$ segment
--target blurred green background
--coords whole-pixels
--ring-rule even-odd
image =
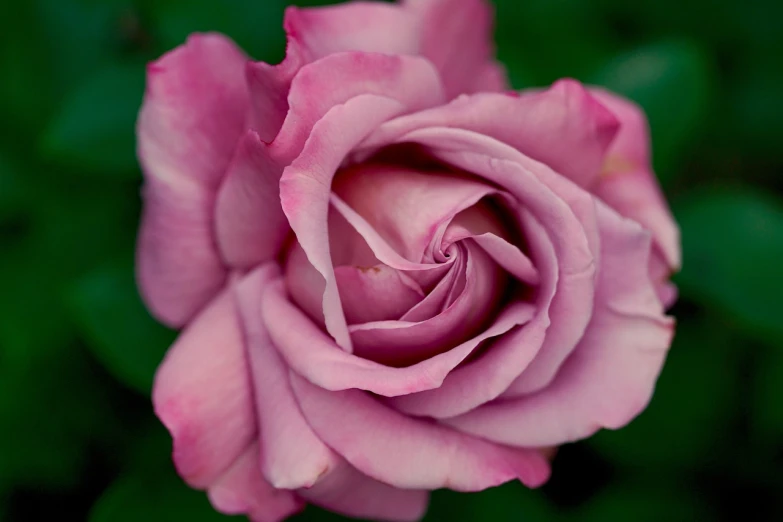
[[[554,479],[535,493],[513,484],[475,495],[436,492],[427,521],[783,521],[783,129],[783,2],[776,0],[497,0],[497,44],[515,87],[542,86],[564,75],[607,86],[636,100],[649,112],[656,169],[683,230],[685,269],[677,278],[682,297],[673,312],[679,319],[677,338],[650,408],[629,427],[562,448],[554,464]],[[132,270],[141,178],[134,156],[134,122],[143,92],[145,63],[178,44],[192,31],[217,30],[230,35],[255,58],[276,62],[283,56],[282,0],[8,0],[0,5],[0,438],[0,520],[18,522],[58,520],[99,522],[220,521],[201,493],[188,490],[175,475],[169,460],[170,442],[153,417],[148,397],[153,371],[174,335],[148,317],[135,291]],[[309,507],[297,520],[335,520],[340,518]]]

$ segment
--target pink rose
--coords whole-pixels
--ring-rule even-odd
[[[679,235],[651,170],[645,117],[634,104],[599,89],[586,89],[574,80],[561,80],[547,90],[511,93],[492,55],[489,10],[482,0],[408,0],[399,5],[365,2],[286,12],[287,58],[277,67],[251,61],[222,35],[198,35],[149,66],[147,91],[138,124],[139,154],[146,178],[144,212],[138,246],[138,281],[150,310],[165,324],[185,328],[158,371],[154,392],[155,411],[173,435],[176,469],[191,486],[207,490],[215,509],[260,521],[281,520],[310,502],[353,516],[389,520],[416,520],[425,512],[429,489],[475,491],[518,479],[532,488],[548,480],[549,464],[543,449],[627,424],[648,402],[671,340],[674,322],[663,311],[676,295],[667,278],[680,265]]]

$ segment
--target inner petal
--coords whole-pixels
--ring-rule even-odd
[[[506,289],[507,278],[503,270],[476,244],[468,240],[460,248],[459,258],[454,264],[465,265],[464,282],[457,296],[450,296],[452,302],[440,313],[421,322],[399,321],[382,321],[353,325],[349,327],[356,355],[392,366],[407,366],[439,354],[471,338],[480,332],[494,315]]]
[[[432,258],[426,255],[434,237],[455,215],[474,204],[487,195],[497,192],[495,188],[470,178],[466,175],[445,170],[425,172],[394,165],[372,164],[362,164],[339,172],[333,184],[333,191],[349,206],[369,223],[379,235],[403,257],[414,262],[432,262]]]

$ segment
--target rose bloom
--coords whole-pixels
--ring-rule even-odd
[[[360,2],[319,9],[288,9],[284,21],[288,39],[286,59],[276,67],[251,60],[223,35],[197,35],[149,66],[146,93],[138,124],[138,151],[145,175],[143,216],[138,244],[138,281],[149,310],[166,325],[185,328],[157,372],[153,395],[156,413],[172,434],[176,469],[191,487],[207,490],[215,509],[259,521],[281,520],[310,502],[350,516],[384,520],[417,520],[425,513],[430,489],[477,491],[516,479],[533,488],[549,479],[548,448],[627,424],[648,402],[672,338],[674,321],[663,313],[677,295],[667,278],[681,264],[678,232],[651,169],[646,119],[636,105],[615,95],[565,79],[544,90],[511,92],[492,54],[490,8],[480,0],[408,0],[399,4]]]

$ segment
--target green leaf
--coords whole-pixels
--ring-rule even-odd
[[[204,493],[190,489],[177,475],[171,462],[171,443],[170,438],[161,427],[156,426],[145,438],[141,439],[128,468],[121,475],[98,500],[91,510],[88,522],[167,522],[176,521],[199,522],[227,522],[231,520],[242,521],[240,517],[227,517],[216,512],[210,505]]]
[[[609,488],[563,519],[567,521],[624,522],[632,521],[637,522],[707,522],[720,520],[714,512],[702,501],[685,488],[676,489],[669,484],[665,486],[658,484],[632,485],[628,484],[618,485]]]
[[[56,89],[51,74],[51,61],[45,43],[45,32],[37,22],[34,5],[30,2],[1,2],[0,7],[0,68],[3,72],[3,79],[0,83],[0,108],[4,121],[8,120],[15,127],[27,130],[37,129],[44,121],[53,104],[53,94]]]
[[[73,487],[79,482],[90,448],[101,441],[111,438],[115,450],[119,436],[114,430],[117,420],[105,390],[83,349],[74,344],[67,344],[62,339],[59,344],[46,352],[28,353],[26,359],[13,361],[13,365],[0,365],[0,431],[3,435],[3,446],[14,451],[3,451],[0,469],[0,483],[25,487]]]
[[[108,176],[137,177],[138,173],[135,152],[135,120],[140,107],[144,90],[144,68],[142,64],[116,64],[107,67],[89,77],[68,97],[43,136],[42,151],[47,157],[63,163],[79,166]]]
[[[605,60],[611,49],[604,20],[594,2],[585,2],[581,0],[496,0],[496,39],[499,59],[507,66],[512,85],[517,89],[548,84],[561,77],[583,77]]]
[[[676,278],[684,294],[708,307],[724,310],[727,320],[736,323],[748,331],[778,344],[783,337],[783,280],[780,276],[780,261],[783,257],[783,209],[778,200],[745,188],[718,188],[696,192],[685,199],[675,202],[674,211],[682,229],[684,269]]]
[[[150,316],[142,303],[137,291],[131,266],[115,265],[102,268],[89,274],[75,283],[71,296],[73,314],[95,355],[116,378],[127,385],[145,394],[150,392],[155,371],[167,349],[174,339],[175,333],[161,325]]]
[[[755,159],[761,155],[774,159],[779,158],[780,146],[783,141],[783,98],[780,94],[783,90],[783,70],[769,68],[771,57],[759,56],[755,63],[749,64],[731,80],[736,84],[729,97],[733,118],[726,120],[725,115],[721,115],[728,125],[721,129],[726,137],[741,145],[748,155]],[[775,175],[774,169],[769,169],[771,177]]]
[[[645,110],[650,121],[654,163],[657,172],[664,183],[671,179],[674,169],[689,146],[693,143],[708,117],[712,94],[713,71],[707,54],[694,43],[686,41],[663,41],[654,44],[643,46],[615,57],[589,78],[590,83],[602,85],[639,103]]]
[[[0,153],[0,222],[22,211],[23,186],[19,178],[18,171],[5,156]]]
[[[153,24],[153,29],[157,35],[162,51],[167,51],[184,43],[188,35],[194,32],[216,31],[229,36],[247,53],[257,59],[273,63],[279,62],[284,54],[285,42],[283,28],[283,11],[288,2],[277,0],[247,1],[243,0],[222,0],[218,3],[214,0],[145,0],[142,7]]]
[[[739,411],[739,380],[736,371],[738,356],[734,339],[715,321],[705,317],[692,317],[678,324],[674,340],[650,404],[644,412],[626,427],[616,431],[602,430],[589,440],[589,444],[625,469],[644,470],[681,470],[702,465],[711,461],[715,454],[732,450],[718,446],[726,440],[714,437],[715,433],[725,431]]]
[[[783,438],[783,386],[783,350],[779,345],[768,347],[759,354],[757,370],[754,383],[754,400],[751,420],[754,434],[760,442],[778,445]]]
[[[67,93],[97,71],[117,60],[123,52],[129,33],[127,28],[132,22],[135,15],[133,8],[133,0],[31,0],[30,3],[35,5],[38,24],[46,36],[44,42],[52,59],[52,73],[58,81],[56,86],[58,93]]]
[[[518,482],[511,482],[500,486],[476,493],[461,493],[445,490],[433,492],[431,503],[424,522],[436,522],[444,520],[458,520],[466,522],[483,522],[488,520],[500,522],[514,522],[518,521],[537,522],[551,522],[557,518],[557,511],[541,492],[528,489]]]

